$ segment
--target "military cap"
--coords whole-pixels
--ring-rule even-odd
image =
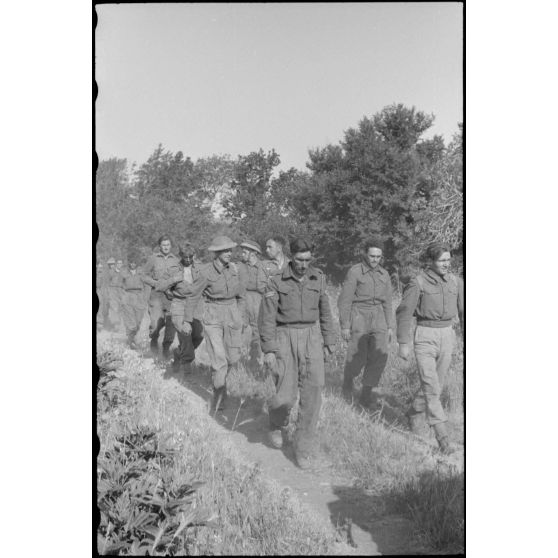
[[[116,262],[115,258],[114,257],[110,257],[107,261],[107,263],[108,265],[113,264],[117,263]]]
[[[214,238],[211,244],[207,249],[210,251],[217,252],[233,248],[238,245],[228,237],[223,235],[222,236],[218,236]]]
[[[254,251],[260,254],[261,256],[262,252],[261,249],[259,245],[256,241],[249,239],[244,241],[240,244],[240,247],[246,248]]]

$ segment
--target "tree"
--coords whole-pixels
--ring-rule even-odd
[[[121,256],[120,251],[121,240],[120,235],[120,225],[127,212],[129,203],[129,179],[126,159],[111,158],[100,162],[96,174],[96,220],[99,233],[97,244],[97,253],[101,259],[105,259],[112,255]]]
[[[429,170],[443,151],[443,140],[438,136],[429,141],[420,139],[432,124],[435,117],[398,104],[389,106],[371,117],[364,117],[355,128],[348,128],[340,144],[310,151],[307,166],[312,174],[306,185],[297,197],[294,209],[298,220],[305,219],[318,241],[316,253],[328,272],[338,279],[344,276],[345,271],[354,261],[362,241],[371,234],[383,236],[386,241],[385,255],[388,266],[397,267],[413,258],[411,247],[413,239],[417,211],[427,203],[431,194],[427,179]]]
[[[418,236],[415,253],[418,257],[422,248],[431,242],[438,241],[449,244],[450,248],[458,252],[461,250],[463,241],[463,170],[462,147],[462,124],[459,124],[459,131],[454,136],[450,144],[433,166],[430,175],[431,192],[430,199],[420,209],[420,213],[415,230]]]

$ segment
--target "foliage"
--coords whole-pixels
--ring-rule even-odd
[[[431,194],[429,203],[421,207],[416,229],[423,245],[436,241],[446,242],[452,250],[460,250],[463,242],[463,193],[462,124],[442,157],[436,160],[430,172]]]
[[[424,139],[434,120],[434,116],[400,104],[393,104],[373,115],[362,118],[356,127],[349,128],[340,142],[310,150],[306,173],[292,169],[277,172],[280,156],[274,149],[265,152],[260,149],[232,160],[228,155],[213,155],[193,161],[181,152],[172,153],[159,145],[144,164],[129,174],[124,159],[101,161],[97,174],[97,218],[100,234],[97,250],[100,256],[117,255],[145,259],[162,233],[171,234],[176,244],[187,240],[202,251],[216,234],[227,234],[237,240],[250,237],[263,244],[273,233],[286,237],[305,236],[314,243],[316,262],[336,283],[342,280],[348,267],[358,259],[361,242],[370,235],[380,235],[385,241],[385,265],[389,271],[400,273],[417,266],[426,245],[433,240],[444,240],[458,253],[462,248],[463,224],[462,128],[447,148],[440,136]]]
[[[421,136],[431,127],[434,117],[399,104],[389,106],[370,118],[364,117],[355,128],[348,129],[339,145],[310,150],[308,167],[312,175],[300,189],[293,206],[299,221],[305,219],[317,243],[316,255],[334,279],[342,279],[345,271],[354,261],[361,242],[371,234],[381,235],[386,241],[385,257],[388,266],[398,266],[412,259],[410,248],[414,241],[414,227],[418,210],[430,201],[432,186],[428,181],[428,169],[443,157],[443,140],[437,136],[430,140],[421,140]]]

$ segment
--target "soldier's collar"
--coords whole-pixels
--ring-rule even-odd
[[[295,276],[292,270],[292,262],[289,262],[283,271],[282,276],[285,279],[291,278],[295,280],[300,282],[302,280]],[[313,278],[317,278],[316,269],[311,266],[309,266],[307,273],[302,277]]]
[[[436,281],[437,282],[447,282],[449,278],[449,273],[444,277],[443,277],[438,274],[433,270],[430,268],[425,269],[425,274],[430,278]]]

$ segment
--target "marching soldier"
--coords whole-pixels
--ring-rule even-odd
[[[144,282],[152,287],[148,302],[150,321],[149,331],[151,339],[150,343],[151,349],[155,354],[158,350],[158,340],[160,332],[164,327],[163,352],[163,358],[168,359],[170,355],[170,348],[175,338],[175,328],[171,320],[170,307],[170,301],[165,294],[156,290],[157,282],[162,279],[168,279],[181,271],[179,260],[171,251],[171,241],[169,236],[163,234],[158,241],[159,250],[150,256],[144,268],[142,276]]]
[[[259,318],[259,327],[265,362],[273,374],[276,388],[276,393],[269,403],[270,441],[277,449],[283,446],[283,430],[288,424],[290,412],[296,401],[300,385],[300,404],[294,443],[295,456],[299,467],[306,469],[312,466],[313,446],[321,403],[321,393],[325,378],[323,344],[328,355],[333,354],[336,338],[328,299],[324,273],[310,265],[312,258],[310,244],[301,238],[291,242],[292,260],[285,268],[272,276],[262,302]]]
[[[138,348],[135,342],[135,338],[141,325],[147,306],[144,295],[144,283],[137,271],[137,265],[134,261],[130,261],[128,265],[129,269],[128,272],[124,272],[122,276],[123,295],[122,304],[122,313],[128,341],[130,348],[134,349]]]
[[[285,269],[289,262],[288,258],[284,254],[283,248],[285,244],[285,240],[279,235],[275,235],[266,241],[266,253],[270,259],[262,262],[268,277],[279,271],[283,271]]]
[[[202,302],[196,294],[195,285],[199,285],[200,279],[200,269],[194,262],[194,251],[190,246],[186,245],[179,249],[179,254],[182,270],[167,280],[163,279],[158,282],[156,290],[161,291],[169,291],[172,299],[170,306],[171,319],[176,330],[179,340],[179,346],[175,352],[173,368],[176,372],[191,373],[191,364],[195,358],[195,350],[203,340],[202,309]],[[188,299],[196,299],[196,304],[188,304]]]
[[[253,240],[246,240],[239,245],[242,249],[241,254],[242,262],[239,266],[240,279],[246,290],[246,314],[245,321],[248,325],[245,330],[245,344],[249,346],[250,360],[250,365],[253,366],[261,360],[262,356],[258,328],[258,317],[262,296],[265,291],[267,280],[267,274],[258,256],[261,256],[261,249],[258,243]]]
[[[187,299],[185,313],[194,309],[203,291],[204,301],[203,324],[207,350],[211,364],[214,393],[212,405],[212,411],[223,410],[226,397],[226,380],[229,369],[238,362],[241,355],[243,319],[245,315],[245,289],[240,281],[239,272],[235,264],[231,263],[232,249],[238,245],[226,236],[216,236],[207,250],[214,252],[214,261],[205,266],[194,288],[196,295]]]
[[[378,239],[370,239],[363,244],[362,261],[349,269],[338,299],[339,317],[342,337],[348,344],[344,371],[343,394],[347,400],[352,401],[353,381],[364,369],[360,402],[362,406],[369,407],[375,402],[376,396],[372,390],[377,387],[388,360],[389,346],[395,324],[392,308],[392,287],[389,274],[380,264],[383,252],[383,242]]]
[[[444,380],[450,366],[455,339],[455,333],[452,326],[454,318],[459,317],[463,332],[464,326],[464,317],[463,282],[449,271],[451,256],[449,247],[442,243],[434,243],[428,247],[426,253],[428,267],[409,282],[404,291],[402,300],[396,312],[397,318],[397,338],[399,345],[399,356],[404,359],[408,358],[410,353],[412,316],[416,316],[417,325],[414,337],[414,346],[421,387],[415,396],[408,414],[411,430],[418,435],[422,434],[425,418],[429,426],[433,428],[441,451],[446,454],[452,453],[453,449],[450,445],[446,426],[447,418],[441,405],[440,396]]]

